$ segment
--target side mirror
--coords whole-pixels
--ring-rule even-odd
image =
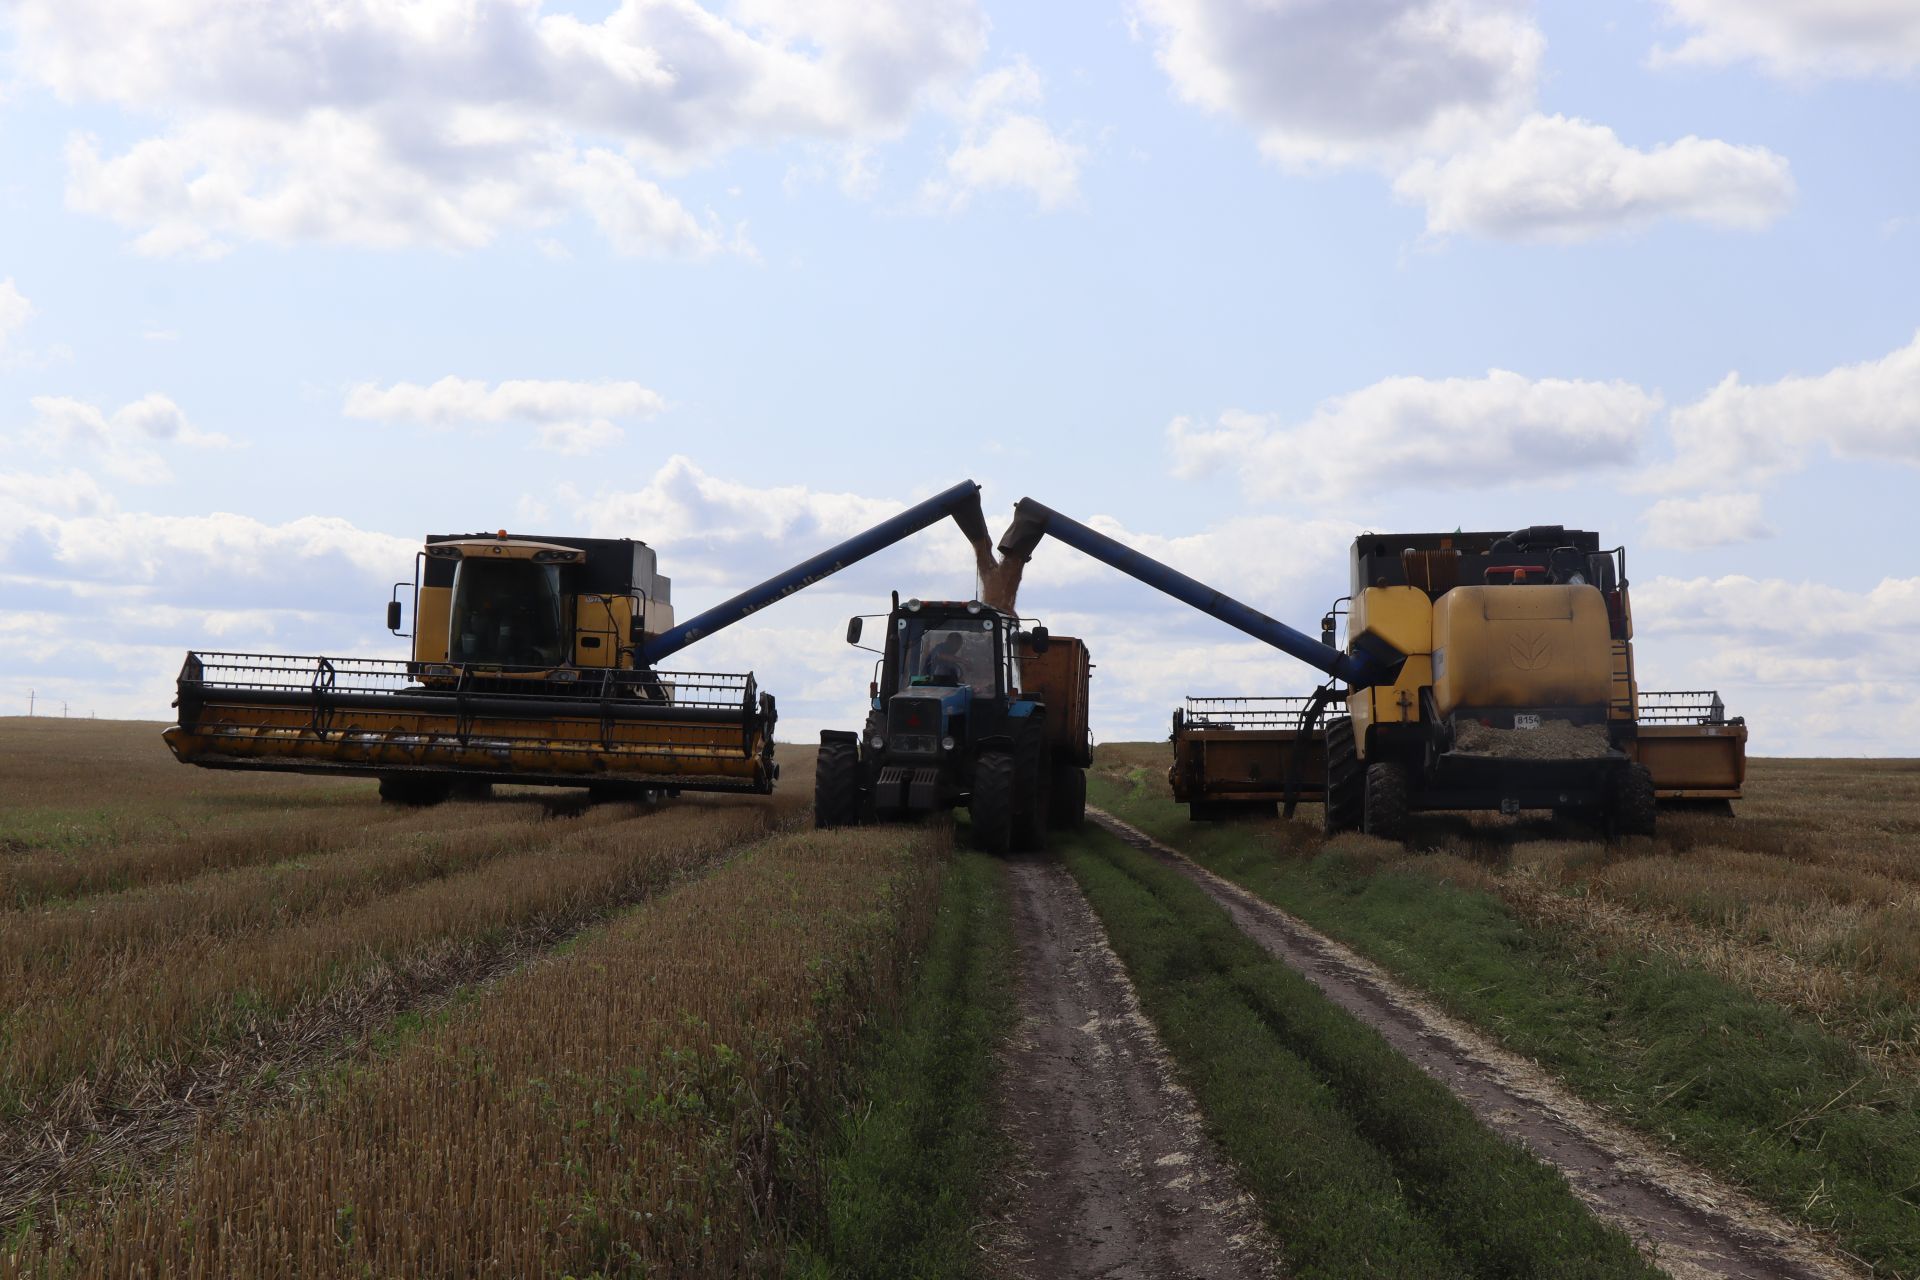
[[[395,599],[388,602],[386,613],[386,628],[391,632],[397,633],[400,627],[402,619],[402,605],[399,600]]]
[[[1330,613],[1322,617],[1321,624],[1321,637],[1322,643],[1330,647],[1335,644],[1337,632],[1336,623],[1334,615]]]
[[[856,616],[849,620],[846,631],[846,642],[851,645],[857,645],[861,638],[863,626],[863,618]]]
[[[1034,654],[1039,655],[1045,654],[1050,646],[1050,633],[1044,625],[1040,625],[1033,628],[1028,634],[1030,645]]]

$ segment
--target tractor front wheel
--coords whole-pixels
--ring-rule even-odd
[[[974,765],[970,809],[972,836],[975,847],[988,854],[1005,855],[1013,846],[1017,782],[1014,755],[1003,751],[991,751],[980,754]]]
[[[815,780],[814,811],[816,829],[826,829],[854,824],[858,818],[859,762],[856,748],[852,743],[837,742],[821,745],[817,759]]]

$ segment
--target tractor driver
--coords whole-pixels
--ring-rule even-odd
[[[963,641],[961,634],[956,631],[951,631],[924,657],[922,674],[928,683],[944,685],[958,685],[966,683],[964,666]]]

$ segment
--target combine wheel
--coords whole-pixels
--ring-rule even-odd
[[[1003,855],[1011,849],[1014,831],[1016,776],[1014,755],[1003,751],[982,752],[975,762],[970,807],[973,844],[979,849],[990,854]]]
[[[1608,808],[1609,836],[1614,839],[1636,836],[1651,836],[1655,834],[1657,805],[1654,784],[1647,767],[1635,763],[1616,771],[1611,781]]]
[[[1370,765],[1365,772],[1363,828],[1366,833],[1382,839],[1397,841],[1405,839],[1409,823],[1411,786],[1406,766],[1396,762],[1383,762]]]
[[[1364,813],[1365,789],[1364,767],[1358,757],[1351,718],[1339,717],[1328,721],[1325,733],[1327,772],[1324,830],[1328,836],[1361,829]]]
[[[431,775],[413,775],[401,774],[382,777],[379,784],[379,795],[382,802],[415,806],[432,806],[447,800],[453,791],[453,780]]]
[[[857,749],[852,743],[837,742],[821,745],[817,759],[815,780],[814,811],[816,828],[823,829],[855,824],[858,819],[859,763]]]
[[[1054,769],[1049,793],[1051,825],[1060,829],[1077,829],[1084,824],[1086,799],[1086,777],[1083,768],[1062,764]]]

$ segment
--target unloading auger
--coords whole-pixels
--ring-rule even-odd
[[[987,539],[977,483],[958,484],[676,626],[668,578],[658,573],[655,551],[639,540],[486,535],[430,535],[416,558],[412,583],[397,583],[387,607],[388,631],[411,640],[411,656],[403,661],[189,651],[178,678],[178,722],[163,734],[179,761],[209,768],[377,777],[383,799],[420,805],[499,783],[586,787],[606,799],[682,790],[770,793],[780,772],[774,760],[775,699],[759,690],[753,675],[662,671],[658,665],[704,638],[951,515],[972,544]],[[402,633],[402,591],[411,588],[413,632]]]

